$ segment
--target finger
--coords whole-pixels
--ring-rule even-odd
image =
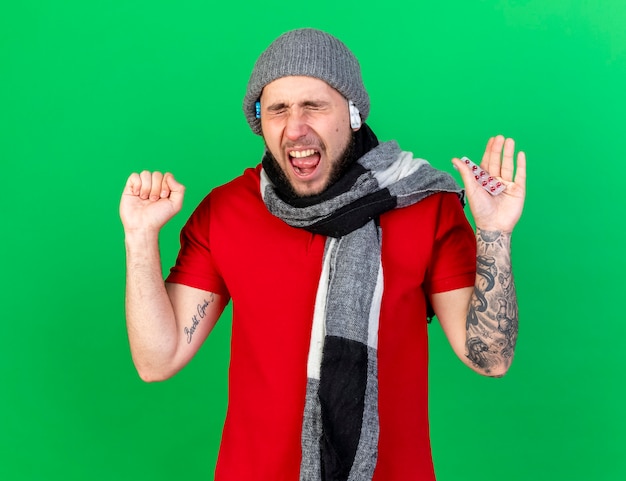
[[[483,157],[482,157],[480,166],[485,170],[488,170],[488,164],[489,158],[493,143],[495,139],[494,137],[490,137],[488,140]]]
[[[489,152],[488,162],[486,170],[493,176],[497,177],[501,176],[501,162],[503,147],[505,142],[505,138],[501,135],[497,135],[494,139]]]
[[[515,183],[521,187],[525,192],[526,184],[526,156],[524,152],[520,151],[517,156],[517,168],[515,176]]]
[[[162,178],[160,189],[160,198],[165,198],[169,197],[170,193],[170,187],[168,183],[168,176],[172,176],[169,173],[165,173]]]
[[[152,187],[152,176],[151,172],[144,170],[139,174],[140,180],[139,193],[139,197],[144,200],[149,198]]]
[[[163,174],[158,171],[153,171],[151,177],[151,187],[150,191],[149,198],[154,201],[158,200],[161,196],[161,192],[163,179]]]
[[[512,181],[513,177],[514,166],[513,157],[514,159],[515,143],[512,138],[507,138],[504,142],[502,160],[500,175],[501,178],[506,181]]]
[[[135,196],[139,195],[139,191],[141,183],[140,175],[136,173],[132,173],[127,180],[125,187],[124,193],[129,195],[133,195]]]

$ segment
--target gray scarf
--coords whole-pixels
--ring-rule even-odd
[[[377,459],[379,427],[378,410],[378,376],[377,353],[379,316],[384,283],[381,259],[382,232],[377,218],[386,211],[411,205],[436,192],[456,192],[463,203],[463,192],[451,176],[430,166],[425,160],[413,158],[411,152],[403,152],[394,141],[377,145],[358,159],[332,189],[332,195],[321,196],[318,202],[302,204],[287,201],[277,193],[264,168],[261,173],[261,193],[269,211],[290,225],[327,236],[322,271],[317,291],[307,369],[307,383],[302,434],[302,456],[300,480],[305,481],[368,481],[372,479]]]

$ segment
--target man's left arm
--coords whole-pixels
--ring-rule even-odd
[[[476,262],[476,278],[474,286],[441,293],[433,294],[431,300],[435,313],[454,350],[461,360],[474,370],[486,376],[498,377],[504,375],[512,362],[518,331],[518,307],[511,265],[511,233],[521,215],[525,198],[526,160],[523,151],[517,155],[517,171],[513,177],[515,141],[498,136],[489,140],[480,166],[506,185],[506,190],[499,195],[493,196],[483,189],[475,180],[473,175],[461,160],[453,159],[454,166],[459,170],[464,183],[469,204],[476,226],[477,257]]]

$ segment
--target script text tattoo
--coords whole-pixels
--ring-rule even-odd
[[[212,293],[208,300],[206,299],[200,304],[197,305],[196,312],[191,319],[191,327],[184,327],[184,332],[187,338],[187,342],[189,345],[192,341],[193,336],[196,330],[202,319],[206,317],[207,313],[207,309],[210,304],[214,302],[214,296]]]

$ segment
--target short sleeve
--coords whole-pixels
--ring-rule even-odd
[[[180,249],[175,264],[171,269],[165,282],[181,284],[226,296],[230,295],[225,284],[215,264],[210,248],[212,233],[210,219],[211,215],[210,202],[210,193],[198,206],[192,214],[183,228],[180,237]]]
[[[428,294],[444,292],[474,285],[476,268],[476,242],[474,232],[466,217],[461,203],[456,195],[447,194],[441,196],[435,231],[435,236],[431,260],[429,264],[426,286]]]

